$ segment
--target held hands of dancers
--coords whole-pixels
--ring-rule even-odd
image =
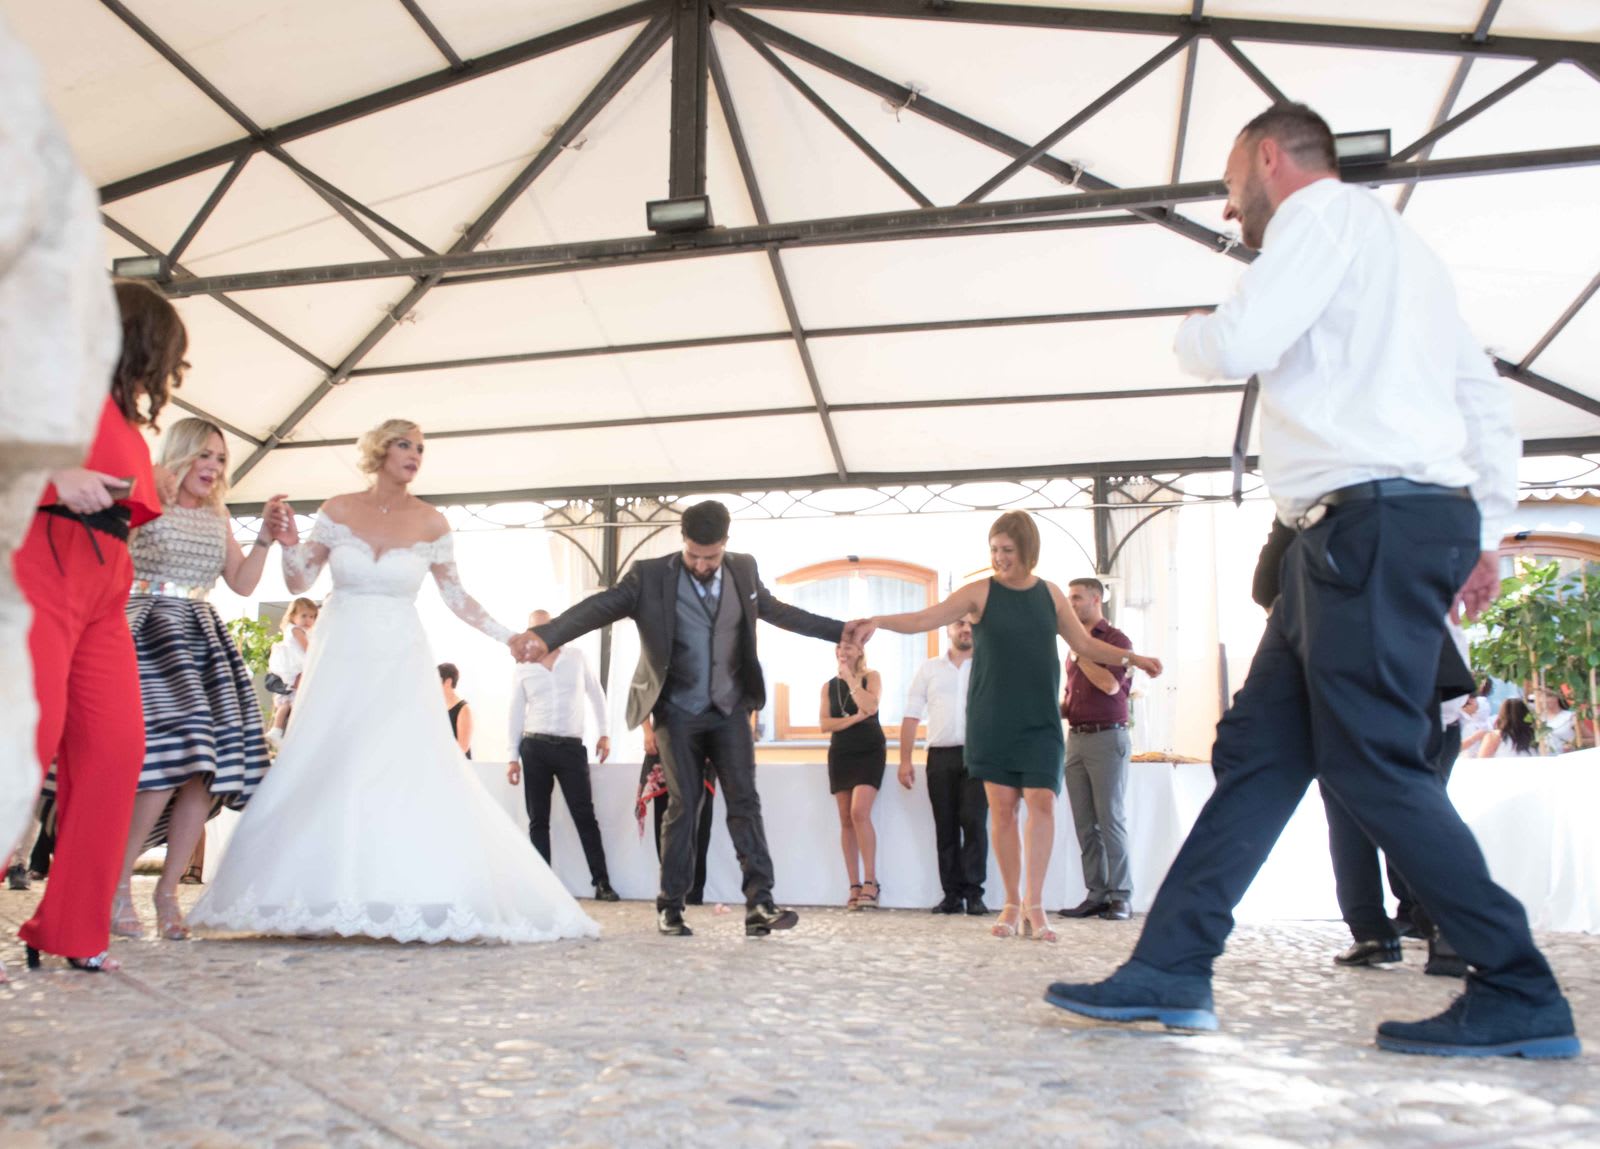
[[[853,645],[859,647],[864,646],[878,628],[878,620],[874,618],[865,618],[848,621],[845,625],[841,638],[841,643]]]
[[[285,495],[279,494],[271,497],[263,507],[256,545],[269,546],[276,542],[288,546],[298,545],[299,537],[293,510]]]
[[[507,645],[516,661],[524,663],[537,661],[548,653],[548,647],[538,635],[529,631],[512,636]]]

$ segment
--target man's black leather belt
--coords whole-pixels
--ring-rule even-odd
[[[1115,722],[1113,723],[1093,723],[1071,724],[1069,729],[1073,733],[1090,734],[1127,728],[1128,722]]]
[[[524,737],[540,743],[559,745],[584,746],[583,740],[578,737],[557,735],[541,733],[525,733]]]
[[[1446,487],[1438,485],[1421,483],[1401,478],[1390,478],[1366,481],[1330,492],[1317,501],[1322,504],[1331,507],[1350,502],[1392,498],[1425,497],[1443,497],[1471,499],[1473,495],[1468,487]]]

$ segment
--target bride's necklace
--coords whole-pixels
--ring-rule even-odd
[[[376,492],[373,492],[375,506],[381,514],[386,515],[390,513],[391,507],[383,504]]]

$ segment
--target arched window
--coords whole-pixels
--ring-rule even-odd
[[[845,620],[924,609],[938,600],[938,576],[934,570],[896,560],[850,557],[801,568],[777,579],[780,598],[811,611]],[[832,649],[809,639],[782,632],[763,634],[762,649],[772,687],[771,722],[765,732],[775,742],[825,739],[818,722],[820,690],[837,670]],[[901,635],[881,631],[867,644],[867,665],[881,675],[884,684],[879,717],[892,743],[897,738],[906,691],[918,666],[940,652],[939,634]]]
[[[1517,560],[1525,558],[1542,563],[1556,561],[1562,575],[1576,575],[1585,564],[1600,563],[1600,541],[1585,536],[1548,532],[1523,531],[1506,537],[1501,543],[1500,552],[1501,578],[1509,578],[1515,574]]]

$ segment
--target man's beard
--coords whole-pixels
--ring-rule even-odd
[[[952,645],[955,650],[965,652],[971,650],[973,645],[973,641],[969,638],[963,642],[960,640],[952,640]]]
[[[1247,181],[1240,200],[1241,238],[1245,246],[1257,251],[1261,250],[1264,240],[1264,233],[1274,213],[1270,200],[1263,186],[1258,173],[1253,173]]]

